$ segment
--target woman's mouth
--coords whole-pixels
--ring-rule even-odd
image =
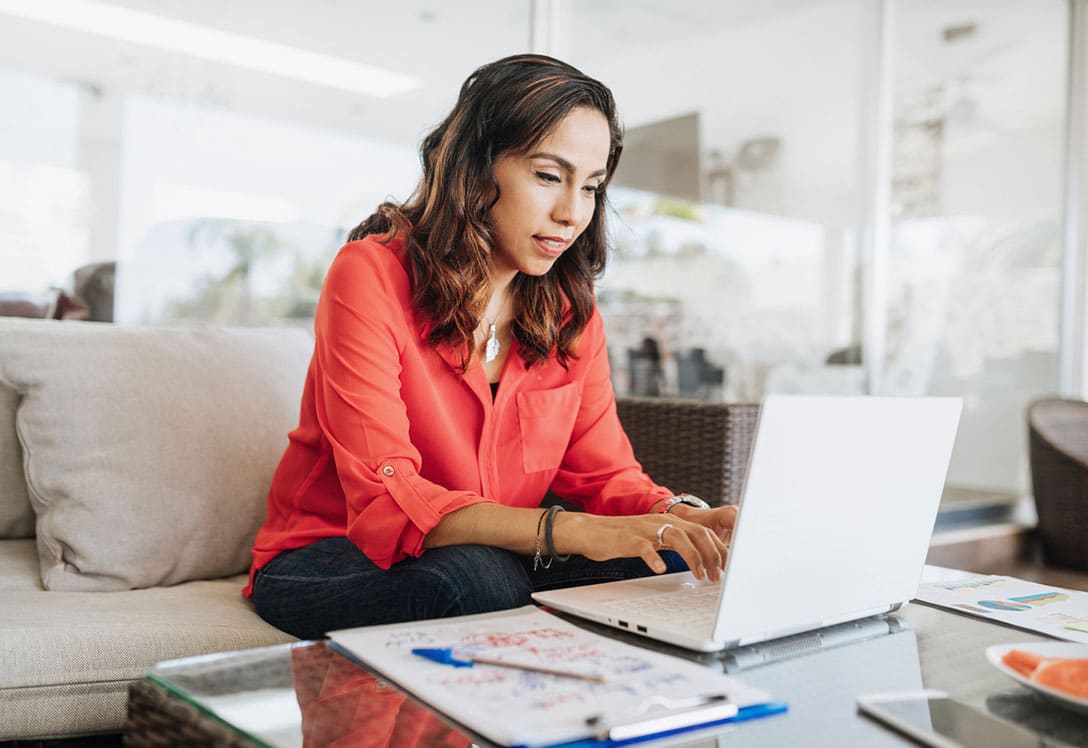
[[[551,256],[559,256],[569,245],[570,241],[559,237],[549,236],[538,236],[533,236],[533,238],[538,247],[545,253]]]

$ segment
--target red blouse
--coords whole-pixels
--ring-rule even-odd
[[[315,348],[304,387],[299,424],[289,435],[289,444],[274,475],[269,495],[267,519],[256,536],[251,574],[285,550],[301,547],[323,538],[346,535],[380,568],[423,553],[423,537],[449,512],[486,500],[515,507],[537,507],[548,489],[596,514],[642,514],[670,491],[653,483],[638,464],[617,417],[600,311],[593,314],[566,369],[553,357],[528,369],[513,342],[494,402],[482,365],[476,359],[462,376],[460,353],[447,345],[432,346],[426,339],[428,324],[413,308],[406,250],[397,238],[387,245],[368,238],[343,246],[329,269],[315,316]]]

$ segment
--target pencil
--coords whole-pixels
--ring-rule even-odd
[[[479,656],[455,657],[451,648],[415,648],[410,651],[416,655],[435,662],[456,667],[467,667],[476,664],[485,664],[565,677],[601,684],[607,683],[603,677],[508,660]]]
[[[471,656],[468,659],[475,663],[505,667],[540,673],[577,679],[600,684],[608,682],[601,676],[586,674],[534,665],[493,658]]]

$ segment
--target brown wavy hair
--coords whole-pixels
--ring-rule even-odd
[[[502,155],[528,153],[575,108],[584,107],[599,111],[609,123],[610,139],[606,178],[595,196],[595,211],[588,227],[543,277],[519,273],[512,282],[513,330],[521,355],[529,365],[544,361],[553,351],[565,367],[593,311],[593,283],[604,270],[606,259],[605,190],[622,152],[622,132],[611,90],[568,64],[547,56],[524,54],[507,57],[478,68],[464,83],[452,112],[421,142],[422,179],[411,197],[403,205],[386,202],[348,234],[349,242],[376,233],[387,241],[397,234],[406,240],[413,278],[413,303],[430,321],[429,342],[466,349],[463,367],[468,368],[475,333],[490,297],[489,256],[495,239],[488,213],[499,197],[493,166]]]

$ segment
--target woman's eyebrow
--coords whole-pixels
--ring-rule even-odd
[[[565,171],[571,174],[576,172],[575,166],[569,161],[560,156],[554,154],[543,152],[538,152],[529,154],[529,158],[542,158],[552,160]],[[606,169],[601,169],[587,175],[587,178],[604,176],[608,173]]]

